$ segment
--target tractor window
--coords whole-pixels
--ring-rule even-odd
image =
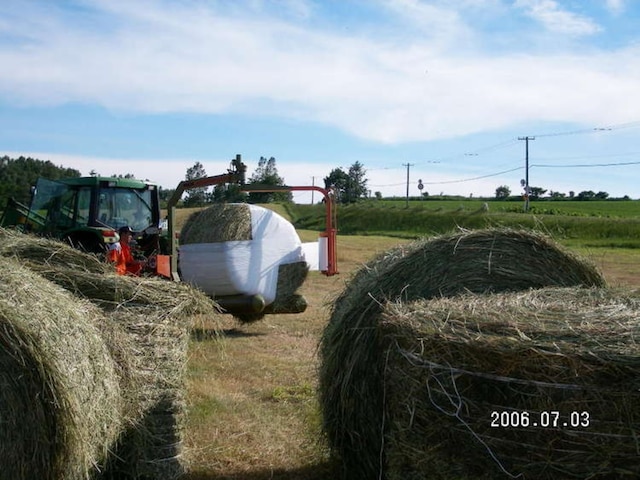
[[[40,178],[34,188],[29,215],[31,220],[41,225],[40,230],[49,234],[58,235],[69,229],[88,225],[91,196],[91,187],[74,187],[58,182]]]
[[[109,188],[100,188],[99,200],[98,219],[101,224],[107,225],[115,229],[127,225],[131,227],[134,231],[140,231],[153,224],[152,201],[151,191],[145,189]]]
[[[52,215],[53,211],[49,211],[52,222],[52,224],[61,229],[69,229],[74,227],[75,223],[74,219],[75,215],[75,204],[77,197],[77,191],[71,190],[66,190],[60,197],[59,211],[56,213],[55,217]]]
[[[61,183],[40,178],[37,183],[33,193],[29,216],[38,220],[45,232],[53,232],[60,226],[65,226],[68,222],[68,212],[63,204],[67,203],[71,193],[68,189],[68,186]]]
[[[82,187],[78,190],[77,203],[77,211],[76,222],[78,225],[87,226],[89,223],[90,214],[91,194],[91,187]]]
[[[42,217],[46,217],[49,210],[58,203],[60,198],[68,189],[68,187],[62,183],[40,178],[37,182],[36,186],[33,191],[32,201],[30,207],[31,211]]]

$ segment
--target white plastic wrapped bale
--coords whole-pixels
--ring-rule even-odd
[[[296,284],[288,286],[288,297],[302,284],[308,270],[300,239],[292,224],[276,213],[268,209],[248,204],[225,204],[208,208],[190,217],[181,232],[179,252],[179,267],[182,279],[196,286],[210,296],[217,298],[236,295],[254,296],[259,295],[264,298],[265,306],[272,304],[280,294],[278,290],[279,272],[286,271],[291,272],[291,268],[281,269],[283,265],[299,264],[304,274],[294,275]],[[285,283],[281,277],[280,288]]]

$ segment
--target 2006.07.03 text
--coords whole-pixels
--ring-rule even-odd
[[[591,420],[589,412],[583,411],[572,411],[567,413],[563,413],[558,411],[543,411],[539,412],[515,411],[492,411],[490,416],[491,420],[490,426],[493,428],[525,428],[529,427],[552,428],[586,428],[590,426]]]

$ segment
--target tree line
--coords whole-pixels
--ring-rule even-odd
[[[72,177],[81,177],[79,170],[57,166],[50,161],[45,161],[29,157],[21,156],[15,159],[4,155],[0,159],[0,209],[6,206],[8,199],[12,197],[16,200],[22,203],[29,203],[31,195],[31,189],[39,177],[44,177],[53,180]]]
[[[28,203],[31,195],[31,189],[40,176],[52,180],[81,176],[81,172],[75,169],[55,165],[50,161],[21,156],[17,158],[2,156],[0,160],[0,209],[4,208],[9,198],[13,198],[22,203]],[[186,207],[195,207],[220,202],[238,202],[263,203],[292,201],[292,193],[287,191],[265,192],[242,192],[239,185],[229,184],[221,184],[211,188],[192,189],[186,193],[182,205]],[[356,202],[370,196],[367,186],[366,170],[361,162],[356,161],[346,170],[341,167],[333,168],[324,179],[324,187],[334,189],[337,202],[345,204]],[[258,184],[277,187],[286,185],[285,178],[279,174],[275,157],[261,156],[255,170],[247,180],[248,185]],[[572,191],[567,194],[538,187],[529,187],[529,200],[602,200],[609,199],[608,192],[587,190],[576,193]],[[186,171],[185,179],[190,180],[207,176],[205,169],[201,162],[196,163]],[[495,189],[495,198],[499,200],[509,200],[520,199],[520,196],[512,196],[511,189],[504,184]],[[175,190],[171,189],[160,189],[161,201],[167,201]],[[135,178],[131,173],[125,174],[112,174],[111,177],[124,178]],[[375,192],[375,198],[382,198],[381,192]],[[95,176],[100,175],[92,169],[90,175]],[[621,199],[630,199],[626,195]],[[426,192],[422,196],[429,196]]]
[[[595,192],[591,190],[587,190],[577,193],[571,190],[568,194],[551,190],[548,196],[544,197],[548,190],[540,187],[529,187],[529,200],[536,200],[544,199],[549,200],[561,200],[565,199],[582,201],[589,200],[605,200],[609,198],[609,193],[605,191],[601,191]],[[518,199],[521,197],[511,197],[511,189],[505,185],[501,185],[495,189],[495,198],[498,200],[506,200],[510,198]],[[620,199],[628,200],[630,196],[626,195]]]
[[[283,202],[292,201],[292,193],[285,191],[263,192],[242,192],[239,185],[229,184],[215,185],[212,189],[205,187],[192,189],[187,192],[181,206],[188,207],[198,207],[217,202],[237,202],[260,203]],[[324,179],[325,188],[331,188],[335,191],[336,199],[339,203],[352,203],[366,197],[368,193],[367,186],[366,171],[360,162],[354,162],[346,172],[342,167],[334,168]],[[285,179],[278,172],[275,158],[261,156],[257,167],[245,184],[250,185],[263,185],[271,187],[276,187],[286,186]],[[207,176],[207,172],[201,162],[197,162],[186,170],[185,180],[193,180]],[[161,194],[161,200],[167,201],[175,190],[163,190]]]
[[[22,203],[29,203],[32,188],[40,176],[52,180],[82,176],[79,170],[55,165],[51,161],[21,156],[15,159],[4,155],[0,160],[0,209],[5,207],[10,197]],[[182,205],[188,207],[202,206],[217,202],[240,202],[263,203],[292,201],[292,193],[287,191],[275,192],[242,192],[239,185],[229,184],[220,184],[211,189],[205,188],[193,189],[186,193]],[[324,179],[325,188],[333,188],[339,203],[351,203],[367,196],[367,186],[366,171],[360,162],[355,162],[346,171],[341,167],[334,168]],[[247,180],[247,185],[258,184],[272,186],[286,186],[285,179],[279,174],[275,157],[261,156],[255,170]],[[196,163],[186,171],[185,179],[190,180],[207,176],[207,172],[201,162]],[[161,200],[167,201],[175,190],[171,189],[160,189]],[[112,174],[111,177],[120,178],[135,178],[131,173],[124,174]],[[97,171],[91,170],[89,176],[101,176]]]
[[[219,184],[212,187],[201,187],[188,190],[182,202],[183,207],[198,207],[213,203],[228,202],[267,203],[279,201],[292,201],[292,196],[290,192],[243,192],[238,184]],[[285,185],[284,178],[279,175],[274,157],[261,157],[256,169],[246,183],[248,185],[259,184],[277,187]],[[207,176],[207,172],[201,162],[196,162],[193,166],[187,169],[185,180],[193,180]],[[163,190],[161,194],[161,200],[168,200],[175,190]]]

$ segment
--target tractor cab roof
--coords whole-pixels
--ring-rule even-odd
[[[149,187],[158,187],[155,183],[136,179],[128,178],[106,177],[90,176],[92,177],[77,177],[58,180],[58,182],[71,186],[94,186],[118,188],[143,189]]]

